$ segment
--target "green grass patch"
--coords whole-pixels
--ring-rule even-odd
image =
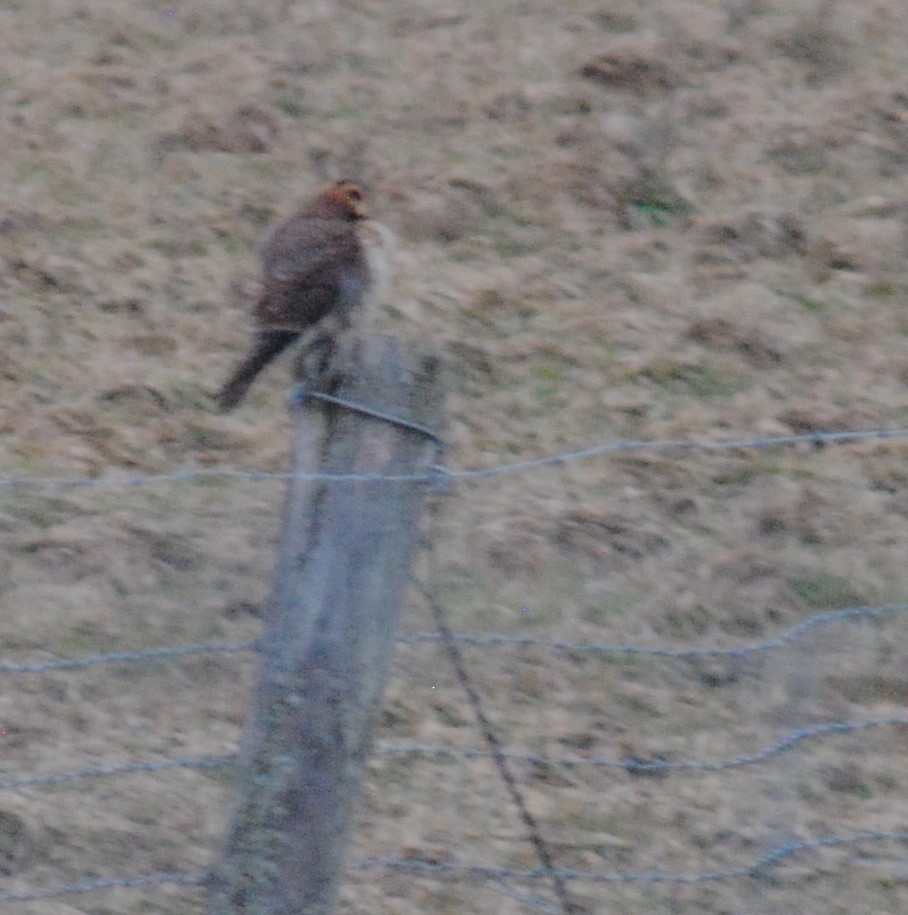
[[[788,579],[788,588],[811,609],[830,609],[858,605],[862,604],[866,599],[848,578],[832,573],[820,571],[814,573]]]

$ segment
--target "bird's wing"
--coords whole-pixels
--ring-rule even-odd
[[[264,279],[261,297],[255,308],[255,318],[262,327],[302,329],[310,326],[332,312],[345,313],[359,304],[368,283],[368,267],[354,224],[335,220],[295,217],[278,226],[267,241],[262,253]]]

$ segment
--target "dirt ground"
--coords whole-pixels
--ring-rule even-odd
[[[144,476],[191,468],[288,469],[287,361],[270,369],[235,414],[217,415],[209,398],[246,347],[263,231],[326,180],[355,176],[372,188],[372,211],[398,234],[395,281],[379,330],[442,351],[450,367],[446,463],[473,469],[626,439],[729,439],[908,426],[908,83],[908,11],[899,0],[488,0],[480,4],[379,0],[339,2],[4,0],[0,3],[0,265],[0,477]],[[436,503],[431,561],[419,561],[459,631],[592,643],[731,647],[768,639],[823,610],[905,602],[908,591],[908,443],[898,440],[712,452],[644,449],[491,479],[460,480]],[[795,727],[908,714],[906,614],[890,613],[873,622],[832,624],[776,652],[697,662],[518,646],[467,647],[466,660],[509,752],[543,757],[514,768],[560,868],[595,873],[700,873],[747,865],[782,843],[903,829],[908,816],[905,728],[886,726],[810,741],[755,767],[649,776],[558,758],[723,761],[774,743]],[[273,559],[284,489],[276,482],[214,478],[133,486],[0,488],[0,642],[3,660],[21,662],[256,635]],[[0,780],[140,760],[232,753],[242,726],[253,659],[247,655],[215,656],[5,678],[0,696]],[[203,871],[213,863],[231,799],[227,774],[178,770],[3,792],[0,802],[0,894],[101,877]],[[379,756],[371,767],[352,860],[380,857],[531,870],[539,864],[489,760]],[[906,844],[871,842],[797,856],[756,876],[697,883],[569,881],[571,896],[592,913],[889,913],[908,908]],[[483,749],[481,733],[437,643],[400,645],[378,745]],[[379,867],[351,872],[343,913],[555,912],[549,883],[449,878]],[[204,892],[179,886],[72,895],[8,906],[25,915],[204,913]],[[414,594],[403,624],[412,633],[432,630],[431,615]]]

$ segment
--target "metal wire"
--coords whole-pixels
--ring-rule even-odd
[[[561,652],[652,656],[683,660],[702,658],[738,658],[757,653],[771,652],[790,645],[817,629],[840,622],[856,623],[875,620],[885,616],[908,613],[908,603],[873,606],[848,607],[833,611],[818,613],[784,631],[774,638],[754,643],[728,647],[682,648],[605,643],[580,643],[523,636],[471,633],[452,633],[453,641],[480,648],[510,647],[547,649]],[[219,641],[124,652],[101,653],[79,658],[54,659],[38,662],[0,662],[0,674],[30,674],[83,669],[103,664],[124,664],[176,659],[207,653],[244,653],[258,650],[258,642],[241,642]],[[397,641],[403,644],[437,643],[442,638],[438,632],[407,633],[398,636]]]
[[[652,761],[596,757],[558,756],[504,752],[504,757],[509,760],[539,766],[562,766],[568,768],[590,767],[623,769],[632,773],[680,772],[684,771],[708,773],[730,771],[760,764],[794,749],[804,743],[830,736],[852,734],[876,728],[908,725],[908,717],[892,716],[856,721],[838,721],[792,730],[775,742],[752,753],[718,761],[657,759]],[[468,748],[464,749],[419,745],[381,746],[376,754],[383,757],[451,759],[478,759],[495,758],[490,750]]]
[[[768,869],[776,867],[796,856],[825,849],[846,848],[865,843],[892,841],[902,843],[908,842],[908,832],[867,831],[850,835],[832,835],[774,846],[750,862],[739,866],[696,873],[656,872],[608,872],[569,870],[557,870],[558,874],[566,880],[599,883],[696,884],[762,876]],[[372,858],[353,863],[350,868],[361,870],[384,869],[430,874],[439,878],[524,881],[531,882],[547,879],[550,875],[544,868],[526,870],[498,867],[388,858]]]
[[[612,454],[646,451],[734,451],[806,445],[817,446],[879,440],[908,438],[908,429],[876,429],[833,432],[820,431],[790,436],[744,438],[718,441],[683,439],[625,440],[597,445],[589,448],[477,469],[451,469],[440,466],[419,474],[385,475],[373,473],[353,473],[343,474],[319,473],[299,474],[300,479],[340,482],[406,482],[439,484],[440,480],[479,480],[559,466]],[[122,477],[62,477],[18,476],[0,477],[0,487],[25,488],[114,487],[127,488],[148,485],[210,479],[236,479],[256,483],[290,480],[295,474],[230,468],[194,468],[165,473]]]
[[[0,662],[0,674],[31,674],[65,670],[75,670],[88,668],[103,664],[122,664],[177,659],[205,653],[238,653],[256,650],[258,644],[254,642],[241,643],[222,641],[140,650],[129,652],[111,652],[70,659],[54,659],[42,662],[24,663]]]
[[[908,842],[908,832],[867,831],[848,835],[831,835],[773,846],[750,862],[734,867],[696,873],[664,872],[611,872],[568,870],[557,870],[562,879],[595,883],[678,884],[688,885],[762,877],[767,870],[778,867],[796,856],[829,849],[848,848],[869,843]],[[545,868],[523,869],[394,858],[369,858],[351,863],[350,869],[359,871],[392,870],[432,876],[441,879],[464,879],[503,882],[533,882],[548,879],[551,875]],[[103,878],[27,891],[0,893],[0,902],[27,902],[117,888],[140,888],[170,884],[188,886],[205,886],[213,877],[207,872],[188,875],[165,873],[137,877]]]
[[[206,770],[227,767],[235,762],[235,755],[193,758],[166,758],[154,761],[142,761],[103,767],[91,767],[65,772],[39,774],[4,780],[0,781],[0,790],[10,790],[34,787],[53,786],[88,779],[113,777],[139,773],[155,773],[178,768]]]
[[[518,891],[511,885],[550,879],[599,883],[693,884],[757,877],[799,855],[875,842],[908,842],[908,832],[865,832],[848,835],[830,835],[773,846],[751,861],[733,867],[697,873],[578,871],[542,867],[531,870],[397,858],[367,859],[352,864],[354,870],[390,869],[448,879],[492,881],[495,890],[542,911],[559,911],[545,900]],[[338,482],[359,481],[432,483],[459,480],[481,480],[544,469],[609,455],[641,451],[736,451],[805,445],[813,446],[908,438],[908,429],[880,429],[863,431],[819,432],[780,437],[760,437],[713,442],[678,439],[623,441],[601,444],[590,448],[478,469],[447,469],[439,466],[420,474],[386,476],[378,474],[306,474],[306,478]],[[502,750],[455,749],[415,745],[379,748],[378,755],[469,759],[493,757],[538,765],[621,767],[630,772],[721,772],[760,764],[811,741],[881,727],[908,726],[908,718],[893,716],[856,721],[827,722],[797,729],[752,753],[720,761],[611,759],[507,753]],[[720,657],[733,658],[787,647],[820,627],[841,622],[858,623],[908,611],[908,603],[874,607],[850,607],[813,616],[769,640],[735,647],[681,648],[619,644],[575,643],[518,636],[448,633],[450,641],[480,648],[513,647],[600,654],[645,655],[683,660]],[[167,473],[124,477],[0,477],[0,488],[131,487],[212,479],[230,479],[253,482],[288,481],[294,474],[239,470],[231,468],[194,468]],[[32,674],[85,669],[104,664],[176,660],[204,653],[234,653],[254,651],[257,643],[212,642],[28,663],[0,662],[0,674]],[[180,769],[212,769],[233,764],[235,757],[231,755],[193,758],[171,758],[26,776],[0,781],[0,791],[58,785],[85,779],[107,778]],[[0,892],[0,902],[26,902],[120,888],[146,888],[163,885],[204,886],[212,875],[163,873],[133,877],[107,877],[32,890]],[[414,633],[400,636],[401,643],[438,642],[440,633]]]
[[[751,753],[723,760],[655,760],[647,762],[626,758],[583,757],[520,753],[502,751],[500,755],[509,761],[538,766],[559,766],[567,768],[607,768],[622,769],[632,773],[679,772],[711,773],[730,771],[760,764],[795,749],[804,743],[833,736],[853,734],[876,728],[908,726],[908,717],[891,716],[854,721],[843,720],[792,730],[776,741]],[[155,773],[177,768],[205,770],[232,766],[237,756],[230,755],[190,758],[169,758],[132,762],[104,767],[89,767],[63,772],[37,774],[0,780],[0,791],[62,784],[80,780],[122,776],[140,773]],[[493,759],[497,754],[490,750],[473,748],[453,748],[444,746],[409,744],[379,746],[374,753],[379,758],[418,758],[448,760]]]
[[[31,902],[73,894],[82,894],[120,888],[141,888],[165,885],[202,886],[211,878],[209,873],[189,875],[165,873],[136,877],[102,878],[48,887],[31,891],[18,891],[0,893],[0,902]]]

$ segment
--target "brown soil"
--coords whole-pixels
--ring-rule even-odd
[[[329,178],[359,177],[373,189],[373,212],[398,233],[397,278],[380,330],[443,350],[451,368],[447,463],[480,468],[621,439],[731,438],[908,425],[908,205],[908,17],[897,0],[647,0],[425,4],[411,0],[328,2],[13,0],[0,4],[0,179],[7,192],[0,220],[0,466],[5,477],[146,475],[199,466],[283,470],[288,467],[287,362],[268,371],[235,415],[218,416],[209,399],[245,348],[264,228]],[[438,502],[431,578],[457,629],[581,642],[729,646],[767,638],[825,609],[906,601],[908,447],[898,439],[845,445],[708,453],[643,450],[457,486]],[[256,636],[278,533],[282,485],[231,479],[102,488],[0,489],[0,641],[10,661]],[[468,649],[466,657],[504,742],[514,754],[719,760],[754,751],[809,723],[904,714],[908,693],[905,622],[893,615],[880,624],[837,624],[772,655],[710,664],[525,648]],[[518,777],[562,867],[593,872],[703,872],[746,864],[781,842],[904,828],[908,790],[902,731],[887,727],[812,742],[754,768],[647,778],[621,769],[517,764]],[[9,679],[0,699],[2,778],[152,758],[231,753],[245,714],[251,658],[218,656]],[[0,893],[111,875],[201,871],[211,865],[224,824],[231,787],[223,774],[180,771],[7,792],[0,799]],[[378,757],[371,770],[354,854],[531,869],[538,863],[489,761]],[[689,885],[571,882],[572,893],[591,910],[615,913],[896,912],[908,905],[904,845],[872,844],[798,857],[763,877]],[[437,645],[400,646],[380,745],[483,746],[465,700]],[[493,884],[371,869],[352,873],[341,910],[348,913],[532,912]],[[20,904],[27,915],[204,913],[203,892],[179,888],[121,890]],[[406,629],[430,630],[430,615],[414,595]]]

